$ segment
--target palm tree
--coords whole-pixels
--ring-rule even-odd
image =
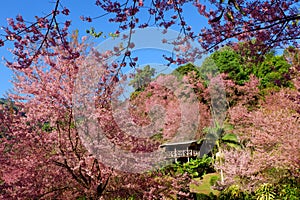
[[[221,165],[225,162],[224,158],[223,149],[228,148],[235,148],[233,149],[241,148],[242,146],[239,141],[236,135],[231,133],[225,133],[228,132],[231,128],[231,127],[227,125],[219,125],[218,123],[214,123],[214,126],[211,126],[204,129],[204,131],[206,134],[205,138],[199,141],[199,142],[206,143],[207,147],[211,146],[211,153],[213,154],[214,162],[219,162],[220,166]],[[224,183],[224,179],[223,170],[221,169],[220,173],[221,179],[221,183]]]

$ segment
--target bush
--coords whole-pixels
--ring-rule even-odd
[[[247,193],[246,191],[242,191],[238,185],[233,185],[229,187],[222,191],[219,197],[220,200],[251,200],[252,198],[252,194]]]
[[[271,200],[275,199],[276,194],[275,194],[273,185],[268,183],[265,183],[261,185],[255,192],[255,196],[257,200],[264,200],[266,199]]]
[[[192,177],[194,178],[201,177],[205,174],[207,173],[214,172],[214,169],[212,165],[212,158],[207,156],[208,155],[204,155],[202,158],[190,159],[190,161],[185,163],[181,163],[179,162],[175,163],[172,167],[173,168],[175,172],[183,174],[184,173],[188,173]]]
[[[285,178],[275,184],[265,183],[261,185],[256,189],[254,193],[249,193],[240,189],[238,185],[233,185],[229,187],[222,191],[218,199],[223,200],[240,200],[238,199],[245,200],[249,199],[258,200],[266,200],[264,199],[270,200],[274,199],[287,200],[298,200],[300,196],[300,182],[299,178],[292,178],[288,177],[290,178]]]
[[[211,177],[209,182],[211,186],[213,186],[217,183],[216,182],[220,180],[220,177],[218,176],[213,176]]]
[[[300,196],[300,188],[298,184],[298,187],[291,184],[283,184],[285,185],[280,185],[279,195],[278,193],[278,195],[279,199],[286,200],[298,200]]]
[[[132,94],[131,92],[130,99],[130,100],[134,100],[142,91],[138,90],[136,92],[135,90]]]
[[[300,195],[300,179],[298,178],[293,178],[289,177],[282,179],[277,185],[276,183],[275,191],[277,191],[277,198],[284,200],[294,200],[299,199]]]
[[[196,193],[194,195],[194,199],[197,200],[216,200],[219,198],[217,196],[212,193],[208,194],[210,195]]]
[[[171,165],[167,166],[162,169],[161,169],[164,174],[182,174],[186,173],[190,175],[193,178],[201,177],[206,174],[208,173],[215,172],[215,171],[212,164],[212,158],[207,156],[208,155],[204,155],[202,158],[190,159],[190,161],[185,163],[177,162]]]

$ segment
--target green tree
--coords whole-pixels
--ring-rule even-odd
[[[282,55],[278,56],[279,55],[275,55],[275,52],[270,52],[270,53],[266,55],[264,60],[255,70],[255,74],[260,80],[260,86],[261,88],[284,87],[290,87],[293,85],[290,81],[289,70],[291,66],[290,65]]]
[[[175,75],[179,75],[177,76],[181,77],[185,75],[189,75],[187,74],[192,73],[194,72],[197,77],[199,77],[200,73],[198,68],[194,65],[192,63],[188,63],[185,65],[179,66],[179,67],[175,69],[173,73],[175,73]]]
[[[224,163],[224,159],[223,150],[227,148],[232,148],[236,149],[241,148],[241,145],[236,135],[232,133],[228,133],[232,127],[228,125],[220,125],[217,123],[214,124],[216,125],[209,127],[206,128],[202,131],[206,132],[206,137],[203,139],[208,141],[212,144],[215,145],[213,152],[215,155],[215,162],[218,162],[220,166]],[[224,180],[223,170],[222,169],[220,171],[221,181],[223,184]]]
[[[221,73],[227,73],[230,79],[234,80],[237,84],[242,85],[249,80],[249,76],[251,72],[251,68],[249,68],[245,67],[243,62],[242,61],[242,56],[230,47],[225,47],[220,50],[215,52],[207,59],[206,60],[201,67],[201,72],[210,72],[213,70],[214,73],[216,73],[215,70],[216,69]]]
[[[206,58],[203,62],[199,70],[200,74],[200,76],[205,82],[205,86],[208,86],[210,77],[211,78],[214,77],[219,74],[219,70],[212,56]]]
[[[150,67],[150,65],[146,65],[143,69],[138,69],[136,74],[135,74],[133,79],[130,81],[129,85],[134,87],[133,88],[137,91],[140,91],[144,89],[144,87],[148,85],[151,81],[151,79],[155,74],[155,69]]]

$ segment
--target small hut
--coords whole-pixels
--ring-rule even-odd
[[[166,159],[174,159],[175,162],[180,161],[185,162],[189,162],[190,158],[197,158],[195,157],[199,156],[200,150],[200,144],[197,143],[197,140],[193,140],[189,141],[172,143],[168,143],[160,145],[160,148],[164,148],[166,155]]]

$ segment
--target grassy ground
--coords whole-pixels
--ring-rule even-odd
[[[192,183],[190,186],[190,191],[194,193],[200,193],[208,195],[209,195],[211,191],[213,194],[218,196],[219,195],[219,191],[211,189],[210,181],[211,177],[215,176],[219,176],[219,174],[217,173],[212,173],[204,175],[202,179],[198,178],[196,178],[193,180],[197,182],[196,184]]]

